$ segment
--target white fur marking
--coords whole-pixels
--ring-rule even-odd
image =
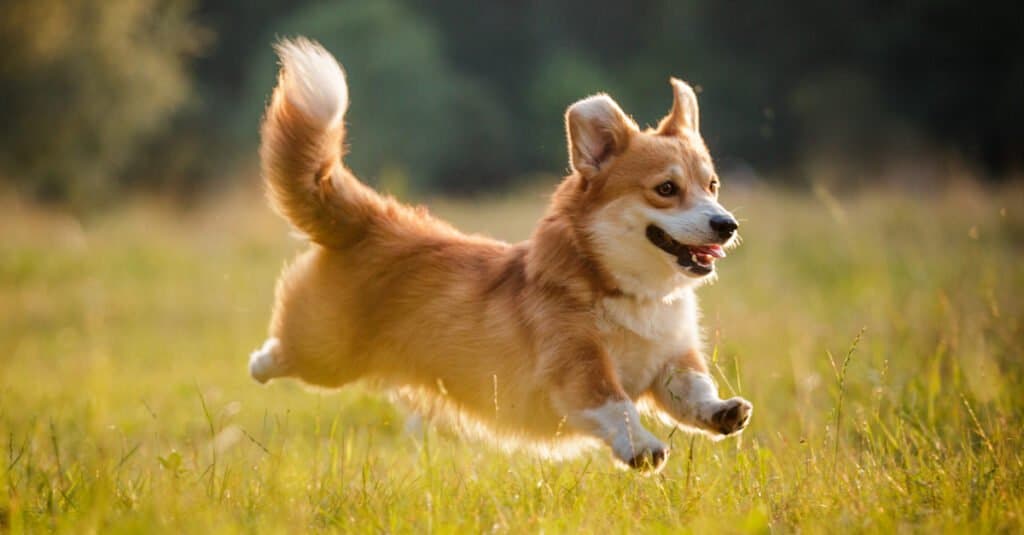
[[[717,387],[710,376],[706,374],[697,372],[688,372],[683,380],[688,384],[687,400],[695,409],[697,418],[703,421],[710,421],[717,409],[720,408],[721,401],[718,394]]]
[[[715,216],[732,216],[719,203],[705,193],[701,193],[688,209],[668,212],[647,207],[642,208],[647,220],[654,223],[665,231],[674,239],[688,245],[698,245],[710,243],[717,243],[720,239],[710,226],[710,219]]]
[[[623,386],[628,395],[635,397],[647,390],[672,359],[691,350],[699,350],[700,342],[697,318],[696,300],[691,288],[683,287],[680,292],[671,294],[662,299],[648,299],[621,297],[604,299],[600,305],[601,316],[598,324],[604,344],[616,368]]]
[[[607,402],[599,408],[584,411],[584,416],[597,426],[596,432],[604,441],[610,445],[616,458],[627,464],[638,455],[666,450],[665,445],[641,425],[639,414],[634,404],[628,401]]]
[[[592,219],[589,230],[603,265],[607,268],[624,292],[640,297],[660,299],[684,286],[694,285],[696,281],[684,275],[674,259],[649,242],[645,235],[645,229],[651,218],[635,199],[620,198],[599,209]]]
[[[283,372],[282,368],[275,358],[275,354],[280,347],[280,343],[278,339],[273,337],[266,340],[261,348],[251,353],[249,363],[249,373],[257,382],[264,383],[275,377],[279,377]]]
[[[603,299],[601,303],[601,309],[605,318],[615,324],[623,327],[647,341],[656,343],[660,346],[666,346],[671,351],[682,351],[677,341],[685,339],[685,345],[692,348],[698,341],[698,333],[695,328],[698,316],[695,297],[691,288],[682,286],[678,291],[667,294],[660,299],[625,298],[620,297]]]
[[[348,105],[348,91],[343,71],[333,56],[317,43],[304,38],[299,38],[294,40],[283,40],[275,46],[283,68],[282,84],[285,94],[291,103],[298,107],[310,118],[318,122],[325,127],[332,128],[340,124]]]

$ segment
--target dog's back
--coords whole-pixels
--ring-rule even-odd
[[[341,159],[347,98],[344,77],[336,61],[318,45],[301,39],[277,45],[283,68],[262,126],[261,162],[268,193],[274,208],[316,244],[287,267],[279,280],[270,340],[250,358],[250,373],[259,381],[291,375],[318,386],[335,387],[360,378],[377,379],[459,399],[459,409],[493,421],[495,411],[514,428],[551,427],[516,399],[537,399],[536,391],[522,392],[521,384],[507,379],[520,376],[523,343],[520,323],[507,321],[522,301],[525,249],[480,237],[464,235],[420,209],[407,206],[365,187],[345,167]],[[480,384],[495,385],[490,389],[479,389]]]

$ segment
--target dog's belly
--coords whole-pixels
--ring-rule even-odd
[[[698,333],[696,304],[692,292],[686,291],[670,301],[638,301],[627,298],[608,298],[602,304],[602,317],[599,325],[608,354],[614,363],[624,390],[634,400],[647,391],[667,364],[693,350],[699,350],[700,339]]]

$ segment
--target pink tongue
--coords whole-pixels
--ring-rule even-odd
[[[726,255],[723,249],[720,245],[712,244],[714,245],[692,246],[690,247],[691,251],[696,254],[700,254],[712,256],[716,258],[724,258]]]

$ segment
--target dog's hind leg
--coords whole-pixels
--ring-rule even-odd
[[[265,383],[271,379],[285,375],[287,371],[280,358],[280,342],[276,337],[271,337],[265,341],[262,347],[251,353],[249,363],[249,371],[251,376],[257,381],[261,383]]]

